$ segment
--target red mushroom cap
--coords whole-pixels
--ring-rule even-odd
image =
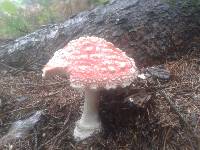
[[[62,74],[66,75],[66,69],[68,65],[68,63],[67,58],[70,57],[71,52],[73,51],[71,47],[70,49],[70,46],[67,46],[62,49],[60,49],[54,53],[54,55],[44,67],[42,71],[43,71],[43,72],[42,76],[45,77],[51,76],[55,74]]]
[[[103,88],[109,89],[119,87],[117,86],[124,87],[130,85],[137,76],[138,72],[137,73],[137,68],[133,59],[127,56],[123,51],[116,47],[111,43],[101,38],[93,37],[82,37],[72,41],[68,43],[68,44],[62,51],[64,55],[56,57],[56,53],[46,66],[43,71],[45,72],[45,68],[51,65],[51,62],[60,62],[56,64],[59,64],[63,62],[62,72],[66,72],[70,77],[71,86],[79,88],[88,88],[92,89]],[[72,52],[67,55],[63,52],[68,50],[69,47]],[[53,68],[57,68],[54,65]],[[58,53],[61,54],[61,52]]]

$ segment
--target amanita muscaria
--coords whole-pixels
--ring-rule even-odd
[[[136,66],[134,60],[126,55],[123,51],[116,47],[111,43],[101,38],[96,37],[92,36],[93,37],[82,37],[78,39],[70,41],[63,49],[57,51],[52,58],[45,66],[43,70],[43,76],[62,73],[68,75],[72,87],[82,89],[85,94],[85,98],[83,112],[81,118],[77,121],[76,126],[74,132],[74,136],[76,140],[82,140],[101,130],[101,123],[98,112],[99,96],[100,90],[105,89],[114,89],[117,87],[125,87],[131,84],[138,74]]]

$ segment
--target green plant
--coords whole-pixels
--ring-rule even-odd
[[[9,0],[5,0],[1,3],[0,8],[1,15],[0,26],[0,32],[3,38],[5,36],[9,37],[7,38],[12,37],[19,36],[25,34],[29,32],[29,26],[28,22],[27,22],[18,9],[16,5]],[[8,35],[10,36],[7,36]]]
[[[1,2],[0,9],[2,11],[5,13],[5,12],[11,15],[15,15],[17,12],[17,8],[15,4],[14,4],[9,0],[3,0],[5,1]]]
[[[184,7],[185,12],[189,12],[198,11],[200,10],[200,0],[164,0],[166,1],[171,5],[169,6],[175,7],[178,3]]]
[[[79,0],[75,1],[71,0],[38,0],[18,0],[14,2],[12,1],[14,0],[0,0],[0,32],[1,36],[0,38],[15,38],[19,36],[22,36],[37,29],[41,26],[46,24],[50,24],[57,23],[63,21],[69,17],[72,13],[71,9],[72,9],[71,3],[76,2],[78,1],[79,3],[83,2],[87,2],[85,1]],[[109,2],[109,0],[87,0],[91,3],[88,3],[88,7],[92,4],[98,5],[101,4],[105,4]],[[77,12],[82,10],[84,9],[79,10],[78,11],[79,7],[77,7]]]
[[[106,4],[110,1],[108,0],[90,0],[91,3],[96,4]]]

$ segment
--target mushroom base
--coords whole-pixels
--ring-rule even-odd
[[[76,126],[74,130],[74,137],[76,141],[80,141],[85,139],[89,137],[93,134],[98,133],[101,129],[101,122],[99,118],[98,108],[99,102],[99,91],[97,90],[91,90],[87,89],[86,91],[85,89],[85,100],[83,108],[83,112],[80,120],[76,122]]]
[[[94,122],[96,123],[93,122],[92,124],[88,122],[87,124],[81,124],[80,121],[81,120],[77,121],[76,126],[74,130],[74,137],[76,141],[80,141],[85,139],[93,135],[94,134],[96,134],[100,132],[101,130],[101,123],[99,122]]]

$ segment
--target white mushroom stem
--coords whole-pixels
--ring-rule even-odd
[[[74,139],[78,141],[83,140],[90,136],[94,133],[96,133],[100,131],[101,129],[101,123],[99,117],[99,113],[98,109],[99,105],[99,91],[95,90],[91,90],[87,89],[86,91],[85,89],[85,100],[84,104],[83,111],[81,118],[78,122],[77,120],[76,126],[74,132]]]

